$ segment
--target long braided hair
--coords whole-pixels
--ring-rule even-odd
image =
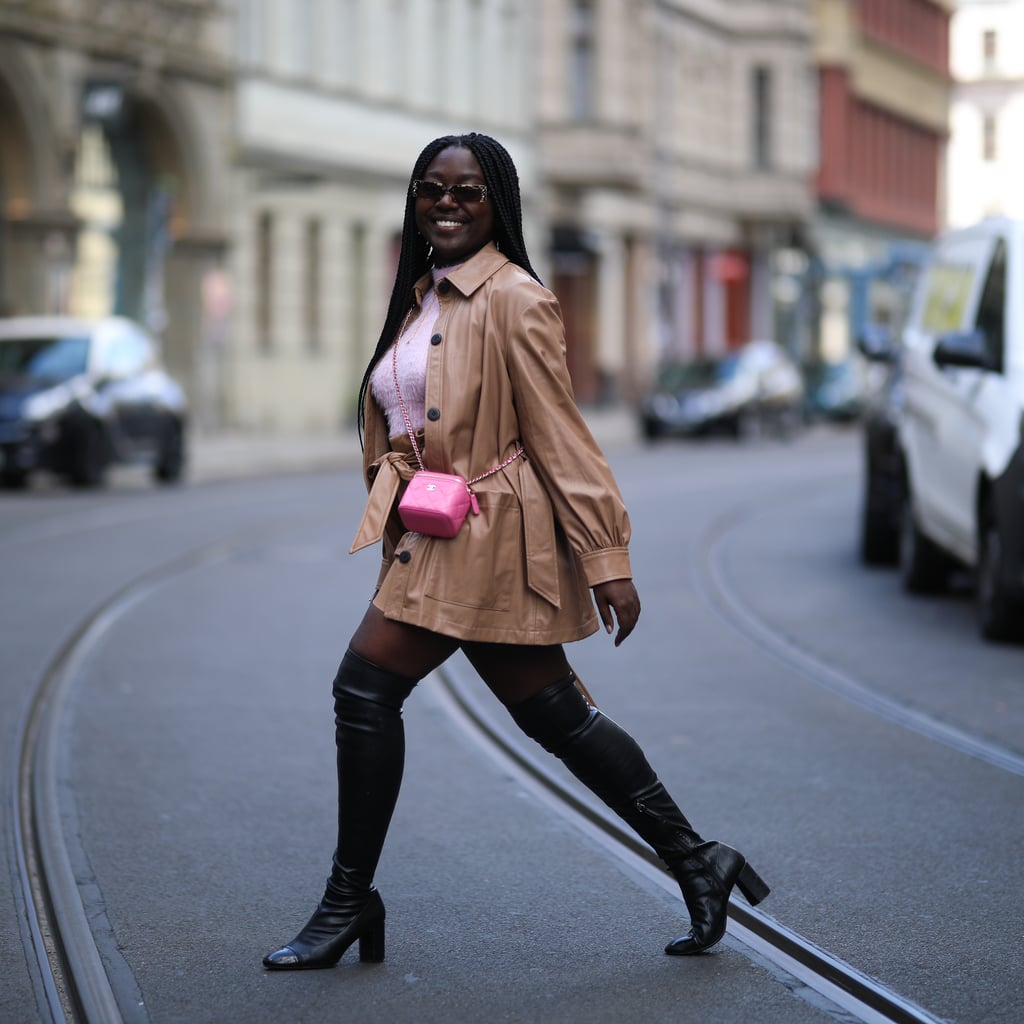
[[[414,165],[407,194],[399,263],[385,321],[377,344],[363,377],[358,396],[358,433],[362,443],[365,414],[365,402],[373,369],[395,339],[411,303],[414,283],[431,267],[429,243],[420,235],[415,222],[415,198],[412,192],[412,181],[422,179],[426,169],[438,154],[449,148],[466,148],[473,154],[480,166],[494,213],[494,241],[505,256],[525,270],[539,282],[540,278],[531,265],[523,237],[521,199],[518,174],[509,152],[496,140],[484,134],[471,133],[460,135],[446,135],[432,141],[423,149]]]

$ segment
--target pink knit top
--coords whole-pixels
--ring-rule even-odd
[[[407,326],[398,339],[397,371],[402,394],[414,430],[421,430],[425,424],[425,397],[427,364],[430,342],[441,309],[435,287],[425,294],[419,314]],[[392,348],[388,350],[375,367],[371,377],[371,393],[387,418],[389,435],[406,434],[406,426],[394,383]],[[434,286],[457,267],[432,268]]]

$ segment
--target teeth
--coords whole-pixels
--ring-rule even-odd
[[[461,222],[446,220],[442,221],[436,221],[437,226],[442,227],[457,227],[461,226]]]

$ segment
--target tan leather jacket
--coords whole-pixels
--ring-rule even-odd
[[[481,514],[470,514],[455,539],[439,539],[405,532],[394,511],[395,499],[416,466],[407,437],[389,440],[386,419],[371,395],[365,409],[364,475],[371,495],[351,550],[355,551],[383,538],[383,561],[374,602],[387,616],[464,640],[555,645],[596,632],[598,622],[588,587],[613,579],[630,578],[628,515],[612,473],[575,404],[566,366],[563,326],[556,297],[489,244],[437,284],[440,310],[428,359],[423,455],[428,468],[473,478],[508,458],[521,440],[526,454],[474,486]],[[428,274],[415,285],[418,306],[432,279]]]

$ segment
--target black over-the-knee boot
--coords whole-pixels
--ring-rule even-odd
[[[753,906],[768,895],[769,889],[738,852],[718,842],[702,840],[665,790],[637,743],[623,729],[584,699],[575,685],[573,674],[509,709],[518,727],[564,763],[573,774],[644,839],[665,862],[678,883],[691,918],[691,931],[667,945],[666,952],[677,956],[698,953],[713,946],[725,934],[728,898],[733,886],[737,884]]]
[[[358,938],[360,960],[378,962],[384,959],[384,906],[372,882],[401,786],[405,748],[402,705],[418,681],[386,671],[348,650],[343,659],[334,683],[338,784],[338,841],[324,895],[308,923],[289,944],[263,958],[264,966],[271,969],[306,969],[332,967]]]

